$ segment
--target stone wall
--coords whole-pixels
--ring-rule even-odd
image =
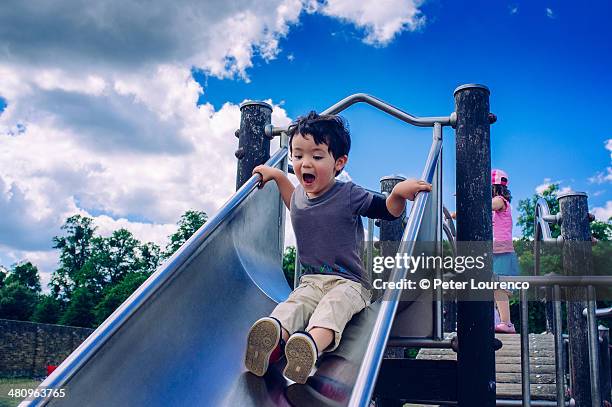
[[[18,321],[0,319],[0,377],[46,377],[46,370],[48,365],[58,365],[92,333],[93,329]]]

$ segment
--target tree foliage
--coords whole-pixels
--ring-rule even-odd
[[[20,320],[29,320],[36,306],[41,288],[38,273],[38,269],[29,261],[13,264],[8,272],[3,266],[0,271],[2,282],[0,285],[0,318]]]
[[[208,220],[208,216],[204,211],[188,210],[182,215],[177,224],[179,229],[169,237],[170,242],[168,244],[163,254],[164,259],[169,258],[173,254]]]
[[[593,237],[600,241],[612,241],[612,216],[606,221],[602,221],[596,220],[591,223],[591,232]]]
[[[295,268],[296,254],[296,247],[290,246],[285,249],[283,256],[282,268],[285,277],[290,287],[294,287]]]
[[[72,296],[72,293],[85,276],[82,274],[84,266],[91,255],[92,245],[92,241],[96,229],[93,223],[93,219],[79,215],[73,215],[67,219],[66,223],[61,228],[64,232],[64,236],[57,236],[53,238],[53,248],[60,249],[60,266],[54,273],[52,277],[51,284],[54,295],[65,300],[69,300]]]
[[[59,321],[60,324],[65,325],[84,327],[94,327],[95,318],[93,310],[96,304],[96,299],[94,295],[87,287],[82,286],[75,288],[69,302]]]
[[[556,214],[559,210],[559,205],[557,199],[557,195],[559,191],[559,184],[554,183],[554,184],[549,185],[547,189],[543,191],[541,195],[535,194],[530,198],[527,198],[519,201],[517,209],[519,213],[516,224],[517,226],[521,227],[522,233],[522,237],[525,239],[529,239],[534,237],[534,229],[535,211],[537,202],[541,197],[547,202],[551,214]],[[551,233],[554,238],[560,235],[560,229],[558,225],[551,225]]]
[[[57,299],[52,295],[41,295],[39,298],[31,318],[32,321],[42,323],[57,324],[60,318],[63,311],[63,303]]]
[[[131,272],[126,274],[118,284],[111,286],[102,299],[96,306],[94,312],[97,324],[101,323],[139,287],[149,276],[149,272]]]

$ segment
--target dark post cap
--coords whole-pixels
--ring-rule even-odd
[[[488,87],[484,85],[480,84],[475,84],[471,83],[473,84],[467,84],[461,85],[455,89],[454,93],[453,94],[455,95],[460,91],[467,89],[481,89],[485,90],[490,95],[490,91]]]
[[[254,105],[258,105],[269,108],[271,110],[273,110],[272,106],[269,104],[265,102],[261,101],[244,101],[246,102],[242,102],[239,106],[241,110],[244,107]]]
[[[569,192],[562,193],[558,195],[557,196],[557,200],[558,200],[565,197],[574,196],[582,196],[587,197],[587,195],[585,192],[567,191]]]
[[[406,180],[406,177],[405,177],[401,175],[387,175],[389,176],[384,176],[380,178],[380,182],[388,180],[399,180],[401,181]]]

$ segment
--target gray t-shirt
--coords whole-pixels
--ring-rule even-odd
[[[361,283],[366,289],[371,287],[360,258],[363,251],[364,232],[361,217],[369,208],[373,198],[373,194],[351,182],[336,181],[332,187],[322,195],[312,199],[308,198],[302,186],[298,185],[295,189],[291,198],[290,211],[292,223],[297,243],[298,251],[304,274],[320,274],[337,275]]]

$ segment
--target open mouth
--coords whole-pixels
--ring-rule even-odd
[[[312,174],[304,173],[302,176],[304,183],[304,184],[308,185],[312,185],[314,182],[316,177]]]

